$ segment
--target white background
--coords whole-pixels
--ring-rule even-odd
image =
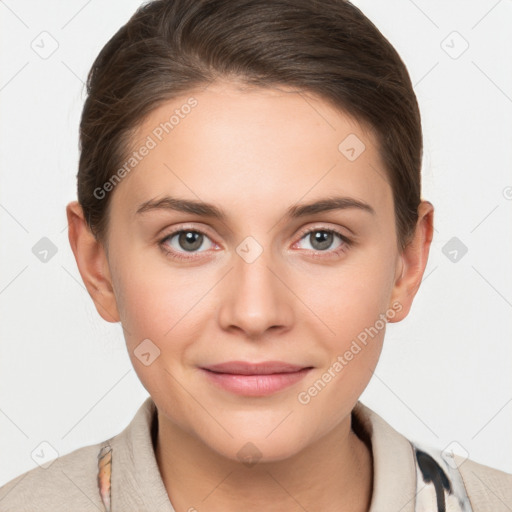
[[[512,473],[512,234],[512,1],[360,0],[356,3],[398,50],[408,68],[421,109],[424,131],[423,197],[434,203],[436,231],[423,283],[408,317],[400,324],[389,324],[384,349],[373,380],[360,399],[407,437],[442,449],[455,441],[454,450],[480,462]],[[83,285],[68,243],[65,205],[76,197],[79,116],[85,96],[83,82],[96,54],[139,5],[140,1],[4,1],[0,2],[0,36],[2,45],[0,85],[1,119],[0,130],[0,485],[37,465],[30,454],[45,440],[61,454],[109,438],[124,429],[147,394],[132,368],[119,324],[108,324],[99,317]],[[30,47],[45,30],[59,44],[55,52],[45,60]],[[42,237],[47,237],[58,247],[55,256],[43,264],[31,250]],[[455,236],[469,249],[457,262],[452,262],[441,250]],[[470,47],[457,58],[452,58],[464,48],[465,40]]]

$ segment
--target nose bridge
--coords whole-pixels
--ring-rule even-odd
[[[233,260],[233,269],[229,274],[229,281],[222,298],[219,319],[224,328],[236,326],[251,336],[262,334],[269,328],[279,326],[289,326],[292,319],[292,296],[283,283],[284,277],[276,277],[280,272],[281,264],[273,257],[273,252],[269,247],[265,247],[250,235],[244,239],[236,248]]]

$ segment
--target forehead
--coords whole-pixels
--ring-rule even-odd
[[[229,207],[249,207],[264,204],[266,211],[281,210],[303,199],[308,202],[335,192],[368,202],[377,210],[389,210],[392,205],[392,195],[373,134],[356,121],[317,97],[285,88],[242,88],[230,83],[214,83],[205,90],[196,90],[160,105],[139,126],[131,149],[139,153],[138,161],[118,186],[116,202],[133,214],[141,203],[150,199],[169,194],[223,205],[223,210],[229,211]],[[149,149],[141,151],[144,145]]]

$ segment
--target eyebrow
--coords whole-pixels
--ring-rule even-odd
[[[136,215],[155,210],[172,210],[226,221],[227,215],[222,209],[210,203],[167,196],[160,199],[152,199],[142,203],[136,211]],[[291,206],[285,213],[285,218],[294,219],[306,216],[334,210],[343,210],[353,208],[368,212],[375,216],[375,210],[368,204],[354,198],[348,197],[334,196],[336,197],[328,197],[311,203]]]

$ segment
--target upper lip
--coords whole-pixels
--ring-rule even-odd
[[[305,368],[311,368],[307,366],[296,365],[280,361],[265,361],[257,363],[253,363],[241,361],[231,361],[207,366],[201,368],[214,372],[244,375],[258,375],[282,373],[289,373],[296,372]]]

